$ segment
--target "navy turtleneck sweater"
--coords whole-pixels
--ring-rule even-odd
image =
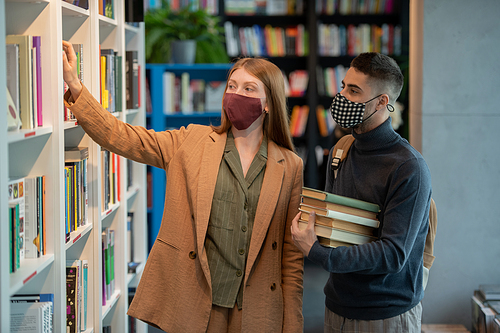
[[[390,118],[371,132],[360,134],[353,133],[355,140],[346,158],[340,166],[337,178],[334,181],[333,172],[328,168],[325,191],[378,204],[382,210],[379,215],[380,225],[377,241],[357,246],[332,248],[323,247],[316,241],[307,257],[331,273],[324,289],[327,308],[337,314],[351,319],[370,320],[386,319],[408,311],[420,302],[424,294],[422,284],[423,274],[423,253],[428,226],[431,191],[431,179],[428,167],[421,154],[392,129]],[[331,152],[328,164],[331,165]]]

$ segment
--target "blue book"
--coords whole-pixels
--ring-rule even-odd
[[[20,303],[39,302],[50,302],[54,305],[54,294],[50,293],[44,293],[42,294],[20,294],[12,295],[10,299],[11,303]],[[52,305],[52,313],[53,315],[54,308]]]

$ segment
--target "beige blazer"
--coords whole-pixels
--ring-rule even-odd
[[[150,253],[139,285],[128,314],[170,333],[181,332],[206,332],[212,305],[211,296],[211,279],[204,245],[218,171],[226,141],[226,134],[218,135],[208,126],[192,125],[171,131],[157,132],[121,122],[100,106],[84,86],[82,93],[74,104],[67,104],[86,133],[102,147],[130,159],[164,169],[167,175],[166,197],[162,222],[159,233]],[[245,273],[242,320],[242,332],[302,332],[303,255],[293,243],[290,230],[292,220],[298,212],[302,182],[303,161],[294,153],[277,145],[269,139],[267,164],[253,228]]]

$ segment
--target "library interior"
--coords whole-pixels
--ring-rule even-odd
[[[315,212],[315,229],[322,251],[345,251],[393,241],[384,239],[384,205],[346,197],[337,198],[325,189],[330,173],[333,147],[353,130],[340,127],[332,117],[333,103],[340,95],[353,60],[362,53],[377,52],[393,59],[405,78],[400,94],[390,109],[388,128],[425,160],[430,174],[432,208],[429,216],[432,268],[426,262],[427,244],[424,251],[423,272],[416,281],[426,281],[413,292],[422,296],[421,332],[455,332],[500,333],[500,204],[500,156],[497,144],[500,139],[500,113],[497,90],[500,85],[499,0],[0,0],[0,81],[7,85],[0,92],[6,111],[0,119],[0,186],[0,279],[0,332],[96,332],[145,333],[170,332],[205,331],[217,305],[210,298],[218,292],[210,276],[223,277],[212,267],[231,247],[218,248],[212,237],[233,237],[247,246],[238,249],[243,268],[226,281],[235,291],[236,306],[228,314],[243,312],[240,331],[265,331],[277,325],[285,331],[324,332],[330,271],[295,248],[292,218],[300,211],[297,227],[304,231]],[[224,173],[234,172],[228,157],[241,137],[233,138],[225,125],[237,124],[226,107],[227,82],[236,62],[243,58],[267,59],[283,80],[286,122],[294,153],[273,142],[259,152],[267,162],[262,176],[240,187],[237,172],[231,178],[242,193],[224,192]],[[240,237],[231,223],[216,227],[216,208],[241,204],[236,213],[246,212]],[[221,125],[223,133],[209,135],[215,143],[219,135],[224,139],[219,155],[209,155],[209,142],[191,138],[192,133]],[[256,296],[244,296],[248,289],[263,299],[260,310],[239,307],[242,299],[253,305]],[[266,173],[283,178],[281,187],[268,192]],[[300,189],[290,181],[293,164],[302,164]],[[270,166],[278,151],[286,162],[281,175]],[[193,302],[192,324],[173,319],[190,317],[183,309]],[[266,324],[252,326],[244,316],[247,311]],[[266,313],[267,303],[280,293],[279,304]],[[208,170],[215,160],[218,177],[209,177]],[[302,304],[301,313],[294,314],[289,302]],[[272,73],[254,75],[242,66],[261,83]],[[303,272],[299,287],[294,285],[295,272]],[[219,156],[230,166],[219,170]],[[162,294],[179,295],[180,299],[164,299]],[[262,126],[280,130],[271,120]],[[184,184],[183,189],[168,187],[169,183]],[[270,286],[259,292],[263,278]],[[75,97],[75,86],[85,88]],[[185,274],[190,278],[170,284]],[[250,172],[256,167],[257,156],[250,166]],[[260,229],[263,218],[270,225]],[[100,120],[88,119],[89,111]],[[267,132],[266,142],[276,139]],[[269,116],[265,108],[259,119]],[[294,293],[303,289],[299,301]],[[352,295],[366,301],[367,295]],[[282,281],[274,281],[275,270]],[[195,297],[188,302],[182,296]]]

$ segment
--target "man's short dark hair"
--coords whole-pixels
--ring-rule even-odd
[[[377,93],[388,93],[391,102],[394,103],[400,94],[404,83],[404,77],[399,66],[393,58],[376,52],[368,52],[366,53],[362,53],[352,60],[351,66],[357,70],[370,77],[371,83],[370,81],[371,86],[377,90]]]

